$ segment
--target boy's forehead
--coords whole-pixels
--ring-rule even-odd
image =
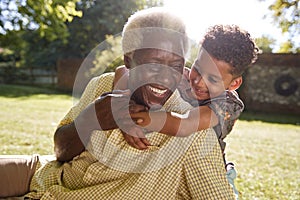
[[[197,57],[195,61],[196,67],[211,65],[215,65],[215,64],[212,58],[209,53],[204,50],[205,49],[200,49],[200,50]]]
[[[199,53],[199,55],[195,61],[193,67],[196,70],[201,74],[203,73],[208,74],[215,77],[216,78],[222,79],[222,77],[228,77],[228,75],[232,75],[232,66],[225,62],[226,61],[219,60],[213,57],[212,57],[207,53]]]
[[[213,74],[217,76],[221,76],[220,74],[219,67],[214,61],[214,59],[209,53],[204,50],[200,50],[196,60],[195,61],[193,66],[196,70],[200,72],[201,71],[206,70],[204,71],[211,73],[209,74]]]

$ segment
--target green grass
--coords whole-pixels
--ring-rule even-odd
[[[261,121],[249,121],[239,120],[234,128],[233,132],[227,137],[227,160],[233,161],[235,163],[238,174],[236,181],[236,186],[241,194],[242,199],[263,199],[267,200],[272,199],[285,199],[287,200],[300,198],[300,194],[299,190],[300,186],[300,138],[300,127],[296,125],[284,124],[268,123]]]
[[[300,147],[300,120],[299,116],[287,115],[278,115],[262,113],[245,112],[237,122],[232,132],[226,140],[227,144],[226,152],[227,154],[227,159],[235,163],[238,174],[236,181],[236,186],[240,193],[240,199],[252,200],[254,199],[265,200],[274,199],[287,200],[300,199]],[[22,86],[0,85],[0,144],[0,154],[53,154],[53,134],[56,128],[57,124],[73,104],[72,97],[66,94],[62,94],[53,89]]]
[[[58,123],[72,105],[72,99],[70,95],[60,93],[53,89],[22,86],[0,85],[0,129],[0,141],[1,145],[0,150],[0,154],[32,154],[36,153],[43,154],[53,154],[53,134]]]

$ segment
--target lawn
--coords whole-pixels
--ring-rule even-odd
[[[285,200],[300,199],[300,194],[299,190],[300,186],[300,125],[300,116],[278,115],[245,112],[237,122],[232,132],[227,139],[227,159],[235,163],[238,174],[236,181],[236,186],[240,192],[240,199],[252,200],[257,199],[261,200],[278,199]],[[71,95],[60,93],[52,89],[23,86],[0,85],[0,144],[0,154],[53,154],[53,134],[59,121],[66,113],[73,103]]]
[[[0,150],[0,154],[32,154],[36,153],[43,154],[53,154],[53,134],[58,123],[72,105],[72,99],[70,95],[62,94],[54,90],[49,89],[32,87],[0,85],[0,128],[1,126],[0,135],[0,141],[1,145]]]

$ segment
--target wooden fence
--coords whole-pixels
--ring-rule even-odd
[[[56,86],[57,82],[57,71],[55,66],[53,67],[21,67],[19,68],[10,63],[6,63],[1,65],[0,66],[0,83],[17,84],[21,84],[42,85],[51,85]]]

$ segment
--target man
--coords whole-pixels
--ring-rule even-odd
[[[55,150],[58,161],[51,162],[37,170],[31,182],[30,191],[26,196],[30,198],[45,199],[182,199],[234,199],[233,191],[226,179],[224,166],[220,149],[214,132],[210,129],[183,139],[164,135],[154,132],[146,136],[152,146],[145,150],[135,149],[127,144],[121,131],[118,127],[122,128],[120,121],[129,118],[128,109],[132,102],[141,105],[139,110],[146,109],[156,109],[183,113],[190,109],[190,105],[182,100],[176,88],[180,81],[183,70],[188,44],[184,25],[179,18],[163,10],[154,8],[135,13],[124,27],[122,45],[124,52],[124,64],[130,69],[128,87],[132,93],[129,100],[125,94],[103,94],[111,91],[113,87],[113,73],[104,74],[91,80],[78,103],[70,111],[61,122],[54,136]]]

